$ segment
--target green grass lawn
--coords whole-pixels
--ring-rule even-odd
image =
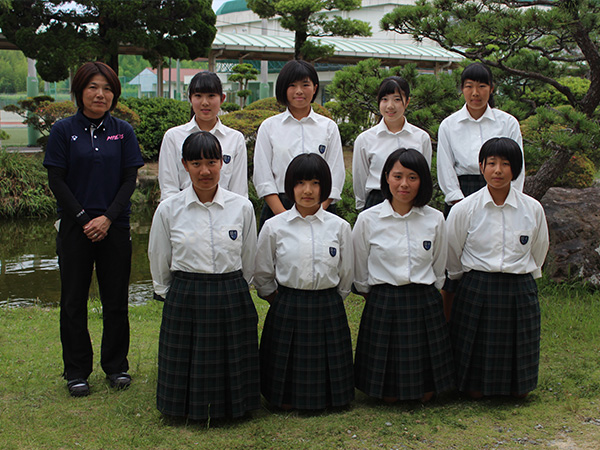
[[[576,286],[561,287],[543,281],[540,286],[543,325],[539,387],[527,399],[495,398],[478,401],[467,400],[453,392],[445,394],[426,407],[417,402],[386,405],[359,392],[350,408],[311,414],[271,410],[267,405],[244,420],[195,423],[175,422],[164,419],[155,408],[157,350],[162,304],[154,301],[145,305],[130,308],[131,330],[130,371],[135,379],[130,389],[116,393],[108,387],[98,361],[101,332],[101,311],[98,301],[89,303],[89,321],[96,357],[94,372],[90,378],[92,394],[85,398],[71,398],[61,377],[62,366],[57,309],[37,307],[27,308],[0,308],[0,448],[7,449],[308,449],[468,449],[518,448],[598,449],[600,440],[600,293]],[[345,301],[354,343],[364,301],[353,294]],[[259,333],[267,310],[267,304],[255,298],[260,317]]]
[[[2,130],[10,135],[9,139],[0,141],[2,148],[28,146],[28,129],[25,127],[2,127]]]

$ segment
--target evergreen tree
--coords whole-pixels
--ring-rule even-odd
[[[330,20],[323,11],[350,11],[360,8],[362,0],[247,0],[248,7],[262,18],[269,18],[278,16],[282,27],[295,33],[295,59],[314,60],[321,57],[333,54],[333,48],[318,42],[308,41],[308,37],[339,36],[347,37],[358,36],[371,36],[371,30],[370,25],[363,21],[352,19],[344,19],[336,14]]]
[[[216,17],[209,0],[18,0],[10,3],[5,1],[0,4],[0,28],[7,39],[19,47],[27,57],[37,60],[37,70],[46,81],[59,81],[68,77],[70,69],[75,68],[85,61],[98,60],[106,62],[118,73],[118,60],[119,46],[125,44],[140,48],[144,57],[156,66],[165,57],[188,59],[207,56],[216,32]]]
[[[471,60],[481,61],[504,75],[502,88],[511,98],[519,100],[524,116],[536,114],[536,127],[549,131],[535,135],[533,144],[548,157],[535,176],[526,178],[525,191],[539,200],[553,184],[575,152],[590,153],[600,145],[600,130],[597,111],[600,100],[600,2],[593,0],[496,0],[478,1],[418,0],[414,6],[399,6],[380,21],[384,30],[410,35],[419,42],[428,39],[436,42],[446,49],[460,54]],[[550,86],[564,96],[570,108],[543,108],[530,93],[540,86]],[[565,82],[569,76],[589,78],[589,87],[583,96],[576,94],[570,84]]]

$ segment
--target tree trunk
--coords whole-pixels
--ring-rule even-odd
[[[302,46],[303,46],[307,39],[307,33],[302,31],[297,30],[295,33],[295,50],[294,59],[298,60],[299,59],[304,59],[302,54],[301,51]]]
[[[524,187],[525,193],[540,201],[550,187],[552,187],[557,179],[566,167],[575,150],[570,150],[563,147],[559,147],[552,143],[553,151],[552,155],[540,168],[535,175],[526,177]]]

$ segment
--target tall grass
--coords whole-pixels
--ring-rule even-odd
[[[87,398],[71,399],[61,376],[62,366],[58,324],[58,309],[0,307],[0,448],[13,449],[170,449],[189,448],[212,449],[405,449],[561,448],[596,449],[600,440],[600,335],[600,294],[578,285],[559,286],[543,281],[540,285],[542,313],[542,352],[539,387],[526,399],[495,398],[478,401],[467,400],[452,392],[442,395],[427,407],[413,401],[389,406],[359,393],[349,408],[313,413],[283,412],[266,405],[243,420],[202,422],[168,421],[155,408],[157,350],[162,304],[154,301],[130,309],[131,329],[130,370],[135,380],[128,391],[117,392],[109,389],[97,359],[90,380],[93,392]],[[345,302],[354,344],[364,303],[360,297],[352,295]],[[89,307],[90,330],[97,356],[101,337],[102,307],[94,300]],[[254,296],[260,318],[259,333],[269,306]]]

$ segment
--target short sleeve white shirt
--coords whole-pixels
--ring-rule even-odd
[[[412,283],[430,285],[434,284],[438,289],[442,287],[444,281],[447,252],[447,244],[444,218],[442,213],[428,206],[414,207],[404,216],[395,212],[387,199],[383,202],[360,213],[352,233],[354,252],[355,287],[359,292],[368,293],[373,285],[384,284],[400,286]]]
[[[253,180],[259,197],[264,197],[268,195],[283,193],[286,169],[293,158],[304,153],[315,153],[323,157],[328,164],[332,174],[332,188],[330,197],[335,200],[340,200],[345,178],[345,173],[341,141],[337,124],[330,119],[314,112],[311,108],[309,115],[299,120],[295,119],[289,110],[266,119],[258,130],[254,154],[254,169]]]
[[[182,144],[188,136],[195,132],[201,131],[194,117],[188,123],[168,129],[163,138],[159,155],[159,168],[158,178],[161,191],[161,201],[177,193],[191,185],[190,178],[182,163]],[[243,196],[248,197],[247,154],[244,136],[238,131],[226,126],[217,118],[217,122],[214,128],[210,131],[220,142],[223,155],[223,165],[221,171],[219,185],[228,190]]]
[[[291,209],[273,217],[265,222],[259,236],[254,283],[260,295],[265,296],[274,292],[279,285],[295,289],[310,290],[319,290],[336,288],[343,299],[350,293],[353,276],[353,263],[351,233],[351,227],[345,220],[320,208],[315,214],[303,218],[294,205]]]
[[[159,203],[153,218],[149,239],[148,254],[154,289],[158,295],[165,296],[169,289],[172,279],[172,273],[176,271],[217,274],[242,270],[245,280],[250,283],[253,275],[257,241],[255,216],[253,206],[249,200],[237,194],[218,188],[213,201],[208,203],[200,202],[192,186]]]
[[[511,188],[503,205],[499,206],[494,203],[487,187],[485,187],[453,206],[447,220],[449,249],[448,254],[448,274],[451,279],[460,279],[464,272],[474,270],[492,273],[496,272],[518,274],[532,273],[535,279],[541,276],[541,268],[547,253],[549,244],[548,231],[544,210],[538,201],[515,189]]]
[[[405,121],[403,129],[395,133],[389,130],[383,119],[380,123],[360,134],[355,141],[353,155],[353,187],[356,200],[356,207],[360,210],[364,208],[367,196],[371,190],[380,190],[380,179],[384,164],[390,154],[400,148],[412,148],[422,153],[430,167],[431,165],[432,151],[431,140],[427,132]]]
[[[437,173],[439,185],[445,196],[445,202],[449,204],[464,198],[457,176],[468,175],[480,175],[478,154],[483,144],[491,138],[500,137],[507,137],[515,140],[523,152],[523,143],[519,123],[513,116],[503,111],[488,106],[482,117],[476,120],[472,117],[465,106],[442,121],[438,133],[437,160]],[[525,163],[518,178],[512,182],[512,186],[521,191],[523,190],[525,174]]]

